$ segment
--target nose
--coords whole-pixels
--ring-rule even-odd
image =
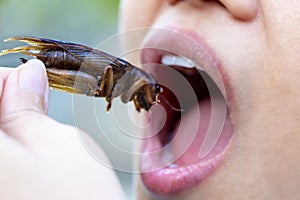
[[[259,8],[259,0],[167,0],[170,5],[174,5],[180,2],[184,2],[191,3],[194,7],[196,2],[201,3],[205,3],[218,2],[222,4],[233,17],[242,20],[248,21],[253,19],[257,16]]]

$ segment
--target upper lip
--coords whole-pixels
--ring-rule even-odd
[[[222,93],[226,101],[228,106],[233,105],[229,102],[234,98],[230,98],[232,93],[231,90],[230,81],[226,72],[222,66],[220,61],[216,56],[214,52],[204,41],[200,36],[191,30],[185,30],[172,27],[168,27],[165,29],[154,29],[156,33],[147,40],[143,47],[141,57],[143,65],[150,63],[160,63],[162,56],[169,54],[179,55],[194,61],[199,67],[200,65],[216,84]],[[193,173],[194,178],[186,184],[179,181],[182,179],[175,180],[174,186],[171,182],[172,187],[167,186],[166,189],[160,188],[164,183],[155,181],[155,175],[151,174],[150,176],[143,174],[147,183],[145,183],[148,188],[152,189],[153,192],[159,193],[165,195],[171,195],[191,187],[200,182],[214,169],[216,164],[221,160],[223,154],[220,154],[220,156],[211,162],[202,163],[202,166],[208,166],[200,172],[196,165],[187,167],[186,170]],[[176,169],[166,172],[171,176],[175,174]],[[157,147],[151,147],[147,146],[148,150],[155,151]],[[159,174],[159,176],[167,177],[166,174]],[[157,140],[157,138],[150,138],[151,141]],[[182,180],[188,179],[185,175]],[[155,159],[150,162],[156,162]],[[166,183],[167,179],[165,179]]]

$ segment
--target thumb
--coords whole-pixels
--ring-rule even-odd
[[[21,65],[17,68],[8,76],[3,90],[2,97],[0,103],[0,128],[9,134],[15,134],[15,132],[20,132],[19,129],[23,129],[30,123],[38,123],[41,118],[47,113],[48,105],[48,96],[49,92],[46,72],[44,64],[40,61],[36,59],[30,60],[24,64]]]

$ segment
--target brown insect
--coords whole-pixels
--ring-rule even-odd
[[[134,66],[126,61],[106,53],[102,51],[78,44],[65,42],[43,38],[18,36],[7,39],[4,41],[19,41],[28,43],[30,45],[8,49],[1,52],[0,56],[12,53],[19,53],[37,58],[44,62],[47,71],[50,87],[59,90],[79,94],[85,94],[89,96],[104,97],[108,103],[107,108],[108,112],[111,107],[113,98],[120,96],[123,103],[127,103],[133,101],[137,111],[144,109],[147,111],[151,108],[151,106],[158,103],[158,96],[162,91],[162,86],[159,85],[154,77],[141,69]],[[25,58],[20,58],[23,63],[27,62]],[[171,108],[176,109],[170,105]]]

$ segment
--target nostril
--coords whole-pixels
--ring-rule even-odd
[[[259,8],[259,5],[258,0],[168,0],[168,3],[173,6],[174,5],[181,1],[188,2],[191,6],[196,7],[201,7],[206,3],[216,3],[223,6],[234,18],[245,21],[249,21],[253,19],[257,16]]]
[[[174,5],[178,2],[182,0],[167,0],[170,5]]]
[[[253,19],[257,16],[258,12],[259,4],[257,0],[219,0],[221,4],[223,4],[225,8],[229,11],[232,16],[236,18],[241,20],[248,21]]]

